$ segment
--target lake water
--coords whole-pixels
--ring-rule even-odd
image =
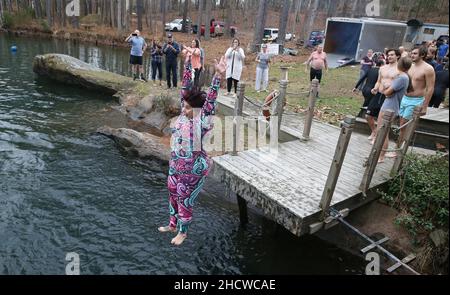
[[[284,230],[273,232],[271,223],[255,214],[250,214],[250,224],[244,229],[239,226],[237,206],[229,200],[202,194],[195,207],[195,219],[188,239],[182,247],[177,248],[170,245],[171,236],[158,234],[157,227],[168,222],[168,207],[166,183],[166,168],[155,162],[141,160],[120,152],[113,141],[95,133],[97,128],[114,120],[110,109],[118,103],[111,98],[38,78],[31,70],[34,55],[46,53],[65,53],[116,73],[129,74],[128,50],[82,44],[71,41],[12,37],[0,34],[0,274],[64,274],[66,265],[65,257],[70,251],[80,254],[82,274],[339,274],[362,273],[364,262],[314,237],[297,238]],[[9,50],[14,44],[19,48],[15,54]]]

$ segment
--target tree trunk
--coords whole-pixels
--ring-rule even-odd
[[[308,11],[309,16],[308,21],[306,24],[306,35],[304,35],[304,40],[307,40],[311,31],[314,29],[314,24],[318,10],[319,0],[314,0],[312,8],[310,11]],[[308,42],[305,42],[305,46],[306,46]]]
[[[52,24],[52,1],[50,0],[46,0],[46,11],[47,23],[51,28]]]
[[[137,0],[137,11],[138,29],[140,31],[142,31],[143,27],[142,24],[143,6],[143,0]]]
[[[207,26],[207,24],[210,24],[212,11],[211,12],[212,6],[212,1],[210,0],[206,0],[206,17],[205,26]],[[210,40],[210,30],[208,29],[209,30],[205,30],[205,40]]]
[[[309,0],[303,12],[303,17],[300,27],[301,25],[302,30],[301,37],[304,41],[305,46],[306,45],[308,41],[309,34],[306,23],[307,24],[308,23],[311,6],[313,0]]]
[[[2,0],[0,0],[0,28],[3,27],[3,5]]]
[[[197,33],[197,37],[200,41],[201,37],[201,31],[202,21],[203,9],[205,0],[199,0],[198,17],[197,23],[198,27]],[[205,25],[205,33],[207,29],[208,31],[209,29],[209,27],[206,20]]]
[[[290,5],[290,0],[284,0],[282,14],[280,14],[279,27],[278,38],[277,43],[281,45],[280,48],[280,53],[283,52],[285,41],[287,24],[289,15]]]
[[[165,0],[161,0],[162,17],[162,29],[163,35],[165,38],[166,34],[165,28],[166,18],[166,2]]]
[[[191,1],[185,0],[184,2],[183,17],[183,21],[182,32],[185,33],[187,32],[187,28],[186,23],[189,7],[189,2]]]
[[[117,27],[119,32],[122,32],[123,30],[122,12],[123,5],[123,1],[121,0],[119,0],[118,4],[117,5]]]
[[[231,37],[231,30],[230,28],[233,22],[233,12],[232,5],[231,1],[227,1],[226,12],[226,17],[227,15],[226,22],[226,32],[225,32],[227,37]]]
[[[359,1],[357,0],[353,0],[352,10],[351,13],[350,17],[353,18],[355,18],[353,17],[360,15],[357,12],[358,5]]]
[[[117,0],[111,0],[110,6],[111,20],[111,27],[116,27],[116,23],[115,18],[116,20],[115,8]]]
[[[253,52],[257,52],[264,36],[264,31],[266,16],[267,4],[267,0],[260,0],[259,4],[258,13],[256,20],[253,42],[251,46],[251,51]]]
[[[42,11],[40,0],[33,0],[35,13],[37,19],[42,18]]]

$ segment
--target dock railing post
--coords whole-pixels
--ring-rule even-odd
[[[389,134],[392,122],[394,118],[394,113],[391,109],[384,112],[381,128],[380,126],[379,128],[376,139],[369,156],[366,167],[361,184],[360,185],[360,189],[363,193],[365,197],[368,189],[369,189],[370,185],[372,179],[381,153],[383,148],[383,145],[387,135]]]
[[[346,116],[346,117],[341,125],[341,132],[337,144],[334,157],[331,165],[326,183],[320,204],[320,206],[322,209],[322,214],[321,219],[324,220],[327,215],[340,173],[345,157],[346,153],[351,137],[356,120],[356,118],[352,116]]]
[[[243,105],[245,93],[245,83],[241,82],[239,82],[237,88],[238,93],[237,94],[237,98],[235,104],[234,116],[233,125],[233,149],[232,154],[233,156],[237,156],[238,148],[238,144],[240,140],[240,136],[242,136],[240,133],[240,127],[242,123]]]
[[[311,83],[311,88],[308,101],[308,107],[307,112],[305,118],[304,128],[302,136],[302,140],[307,141],[310,139],[310,133],[312,125],[312,121],[314,117],[315,106],[317,98],[318,93],[319,81],[318,79],[313,79]]]
[[[422,108],[421,106],[416,106],[414,110],[413,117],[412,121],[406,126],[406,130],[405,135],[403,142],[399,142],[400,149],[397,155],[390,174],[392,178],[397,175],[401,168],[409,147],[415,134],[416,129],[419,121]]]
[[[284,66],[280,66],[281,74],[281,80],[289,81],[288,73],[289,67]]]
[[[288,82],[287,80],[280,80],[279,84],[280,86],[280,93],[278,98],[275,103],[276,103],[275,110],[273,116],[277,116],[278,120],[278,134],[280,133],[281,123],[285,105],[286,105],[286,94],[287,90]]]

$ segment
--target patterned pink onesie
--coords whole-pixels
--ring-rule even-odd
[[[171,146],[171,159],[169,163],[168,189],[169,193],[170,227],[174,228],[178,228],[181,233],[187,233],[188,228],[192,220],[193,209],[194,203],[200,192],[204,184],[204,180],[208,173],[211,166],[211,161],[203,148],[202,142],[204,137],[213,127],[212,120],[215,113],[217,93],[220,87],[220,77],[215,76],[208,91],[206,100],[201,110],[194,110],[194,118],[190,119],[182,112],[178,118],[172,131]],[[182,84],[181,97],[181,106],[183,111],[184,104],[183,94],[193,86],[192,75],[192,67],[189,61],[185,67]]]

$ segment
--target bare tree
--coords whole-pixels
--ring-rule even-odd
[[[34,7],[36,16],[36,18],[42,18],[42,9],[41,5],[40,0],[33,0]]]
[[[197,25],[197,38],[200,39],[201,37],[201,31],[202,21],[203,9],[205,0],[199,0],[198,16]],[[207,25],[205,21],[205,33],[207,29],[208,31],[209,29]]]
[[[47,24],[50,26],[52,26],[53,21],[52,18],[52,4],[53,4],[51,0],[46,0],[46,10]]]
[[[304,36],[304,40],[307,40],[311,31],[313,30],[314,26],[314,24],[318,10],[319,0],[313,0],[313,5],[311,9],[308,13],[309,17],[308,18],[308,22],[304,23],[306,24],[306,33]],[[305,45],[307,45],[307,42],[305,42]]]
[[[162,0],[161,0],[160,5],[161,3],[162,17],[162,28],[163,36],[166,36],[165,28],[166,18],[166,9],[167,9],[166,5],[166,1]]]
[[[358,16],[357,10],[358,8],[359,0],[353,0],[353,4],[351,14],[351,18],[355,18],[353,17]],[[391,2],[393,2],[392,0]]]
[[[212,3],[212,1],[210,0],[206,0],[206,8],[205,6],[206,12],[205,30],[205,40],[210,40],[210,30],[208,29],[206,29],[207,24],[211,25]]]
[[[0,0],[0,28],[3,27],[3,5],[2,0]]]
[[[226,35],[227,37],[231,37],[231,27],[233,20],[233,16],[232,5],[231,1],[227,1],[226,8],[226,26],[225,31],[226,29]]]
[[[143,29],[142,21],[143,11],[143,0],[137,0],[136,5],[137,12],[138,30],[142,31]]]
[[[267,8],[267,0],[260,0],[258,10],[258,15],[256,19],[255,29],[253,42],[251,46],[251,51],[253,52],[257,52],[259,47],[258,46],[262,43],[262,39],[263,39],[266,16]]]
[[[187,31],[187,18],[189,7],[189,0],[184,0],[183,17],[182,32],[186,33]]]
[[[117,7],[117,27],[119,32],[123,31],[123,24],[122,19],[123,15],[122,11],[123,7],[122,4],[123,6],[122,0],[118,0]]]
[[[278,38],[277,43],[280,44],[280,52],[283,52],[286,36],[286,31],[289,14],[290,6],[290,0],[284,0],[282,13],[280,14],[279,27]]]

